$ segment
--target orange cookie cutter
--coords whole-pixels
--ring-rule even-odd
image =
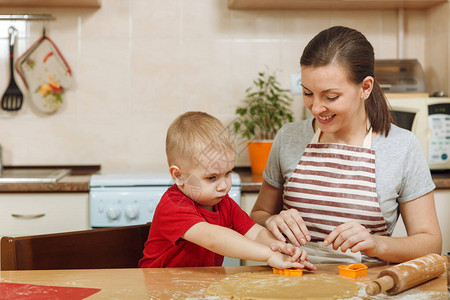
[[[354,263],[356,264],[346,265],[341,265],[337,268],[339,268],[339,275],[346,277],[353,278],[355,278],[367,275],[367,271],[368,267],[366,265],[359,263]]]
[[[303,269],[296,268],[286,269],[281,269],[273,268],[273,272],[274,274],[278,274],[290,276],[303,276]]]

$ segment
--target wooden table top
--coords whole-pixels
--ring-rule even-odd
[[[81,270],[45,270],[23,271],[0,271],[0,284],[7,283],[13,283],[73,287],[96,288],[101,290],[88,298],[91,299],[187,299],[208,298],[205,291],[211,283],[216,282],[232,274],[242,272],[253,272],[270,271],[271,268],[263,266],[243,266],[239,267],[214,267],[192,268],[137,269],[103,269]],[[447,282],[446,273],[439,277],[395,296],[405,295],[409,299],[444,299],[448,299]],[[361,277],[356,280],[360,286],[360,299],[386,299],[386,295],[380,295],[376,297],[366,297],[364,290],[364,281],[375,279],[378,273],[388,266],[376,264],[368,264],[369,267],[367,277]],[[334,264],[317,265],[317,273],[325,273],[338,275],[338,265]],[[217,297],[208,297],[212,299],[217,299]],[[309,274],[305,271],[304,276]]]

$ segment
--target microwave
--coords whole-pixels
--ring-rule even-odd
[[[421,97],[411,97],[411,95],[403,97],[399,96],[394,96],[395,94],[386,95],[391,107],[391,112],[396,120],[398,126],[411,131],[416,135],[422,146],[425,154],[427,158],[430,170],[450,170],[450,98],[439,97],[435,98]]]

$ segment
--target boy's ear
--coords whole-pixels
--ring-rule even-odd
[[[181,170],[178,166],[174,165],[173,165],[169,167],[169,171],[172,178],[174,182],[177,186],[184,186],[184,182],[182,178],[182,174]]]

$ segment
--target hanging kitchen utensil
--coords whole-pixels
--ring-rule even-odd
[[[21,109],[23,101],[23,95],[16,83],[14,77],[14,51],[15,39],[17,31],[14,27],[10,26],[8,30],[9,36],[10,63],[10,82],[2,98],[1,102],[1,106],[3,110],[10,111],[17,111]]]
[[[23,80],[25,85],[29,91],[34,105],[40,110],[47,113],[55,112],[60,107],[63,102],[63,95],[64,91],[71,87],[72,83],[71,70],[68,64],[52,40],[45,35],[45,30],[44,28],[43,36],[32,45],[25,53],[21,55],[16,63],[16,70]]]

